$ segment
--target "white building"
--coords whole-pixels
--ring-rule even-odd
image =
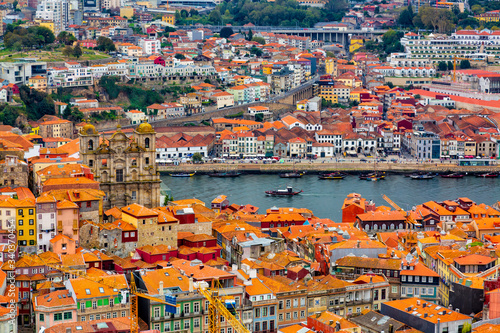
[[[161,45],[160,40],[156,39],[140,39],[138,43],[138,46],[142,48],[144,54],[149,55],[155,54],[159,54],[161,49]]]
[[[93,78],[92,73],[89,67],[83,67],[80,63],[76,62],[66,62],[65,67],[61,68],[48,68],[48,87],[67,87],[88,86],[93,84]]]
[[[43,196],[37,198],[37,204],[36,208],[37,218],[36,220],[38,224],[37,228],[38,236],[37,242],[38,250],[45,252],[50,250],[50,240],[56,235],[57,209],[57,200],[52,196]]]
[[[43,0],[38,3],[37,7],[36,16],[37,19],[50,20],[54,22],[54,32],[56,36],[62,31],[64,31],[68,28],[69,18],[69,2],[66,0]]]
[[[335,147],[336,146],[331,143],[327,142],[321,143],[317,142],[312,144],[312,154],[317,156],[318,157],[333,157],[335,153]]]
[[[127,112],[126,111],[125,116],[130,119],[132,125],[133,124],[139,124],[144,120],[147,118],[144,112],[142,112],[138,110],[131,110]]]

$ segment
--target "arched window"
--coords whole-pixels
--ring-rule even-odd
[[[91,151],[93,150],[93,145],[94,147],[93,142],[93,140],[89,140],[88,143],[88,150]]]
[[[150,140],[151,139],[147,138],[145,140],[145,148],[150,148]]]

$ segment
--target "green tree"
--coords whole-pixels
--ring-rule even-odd
[[[192,156],[192,160],[194,163],[198,163],[203,161],[203,156],[199,153],[194,153]]]
[[[256,36],[251,39],[251,40],[263,45],[267,44],[266,43],[265,39],[262,37],[258,37]]]
[[[220,32],[220,37],[223,38],[228,38],[232,35],[234,34],[233,29],[230,27],[223,27]]]
[[[341,12],[343,13],[347,11],[349,7],[347,1],[343,0],[330,0],[326,3],[325,8],[326,10],[334,12]]]
[[[215,9],[211,11],[208,17],[209,22],[215,25],[221,24],[222,22],[222,16],[220,13],[218,9]]]
[[[254,54],[258,57],[262,56],[263,52],[261,49],[254,46],[250,49],[250,53],[253,54]]]
[[[72,55],[78,59],[80,58],[83,53],[82,49],[81,48],[79,43],[77,43],[77,45],[73,48],[72,53]]]
[[[413,22],[414,16],[412,13],[411,6],[410,6],[402,10],[398,19],[398,23],[403,26],[406,27],[411,27],[413,26]]]
[[[182,60],[186,59],[184,55],[180,53],[177,53],[173,56],[177,59]]]
[[[471,66],[469,60],[461,60],[460,63],[460,69],[466,69],[471,68]]]
[[[253,33],[251,29],[250,28],[247,36],[247,40],[249,41],[252,41],[253,37]]]
[[[72,45],[76,40],[76,38],[71,34],[65,31],[62,31],[57,37],[57,41],[62,44],[67,45]]]
[[[62,54],[67,57],[69,58],[73,53],[73,48],[71,46],[67,45],[66,45],[62,51]]]
[[[464,323],[461,333],[470,333],[472,330],[472,325],[469,323]]]
[[[485,10],[481,5],[477,4],[473,5],[472,5],[471,9],[474,14],[474,15],[478,15],[484,13],[485,11]]]
[[[113,41],[109,38],[102,36],[100,36],[97,40],[97,50],[105,52],[111,52],[116,51],[116,47]]]
[[[448,67],[445,61],[440,61],[438,65],[438,70],[441,71],[445,71],[449,68]]]
[[[447,63],[448,70],[453,70],[454,67],[453,62],[449,61]]]
[[[173,195],[167,195],[169,194],[165,195],[164,202],[164,206],[167,206],[169,202],[175,201],[174,200]]]

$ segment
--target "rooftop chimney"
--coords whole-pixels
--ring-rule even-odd
[[[163,291],[164,286],[163,281],[160,281],[159,284],[159,293],[160,295],[164,295],[164,289]]]

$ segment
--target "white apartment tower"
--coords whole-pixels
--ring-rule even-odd
[[[36,19],[50,20],[54,22],[55,35],[57,36],[60,32],[67,29],[70,15],[69,10],[69,2],[66,0],[42,0],[37,4]]]

